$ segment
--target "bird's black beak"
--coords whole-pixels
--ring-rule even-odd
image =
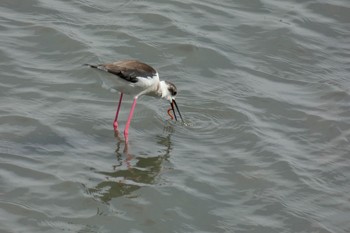
[[[176,108],[183,123],[184,121],[181,114],[177,104],[175,100],[173,99],[171,103],[170,103],[172,110],[173,111],[175,120],[177,121],[177,117],[175,111],[174,106],[174,104]]]

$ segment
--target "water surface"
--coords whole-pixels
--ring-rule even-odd
[[[273,0],[241,1],[129,1],[1,0],[0,8],[0,232],[267,232],[344,232],[350,231],[349,177],[350,133],[350,86],[348,78],[350,61],[350,3],[346,0],[323,1]],[[146,96],[139,99],[131,125],[128,147],[114,136],[112,123],[118,99],[118,93],[111,91],[103,81],[102,74],[89,69],[81,64],[109,62],[136,57],[158,69],[161,79],[170,80],[176,84],[179,91],[177,100],[188,126],[169,121],[166,111],[169,104],[165,101]],[[120,113],[120,126],[123,130],[133,97],[126,97]]]

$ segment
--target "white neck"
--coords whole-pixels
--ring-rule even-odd
[[[167,96],[168,92],[168,88],[165,82],[166,81],[160,81],[157,88],[157,96],[162,97],[160,98],[165,98]]]

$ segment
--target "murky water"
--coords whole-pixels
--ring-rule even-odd
[[[350,80],[350,4],[348,0],[321,1],[282,1],[268,0],[246,1],[132,1],[1,0],[0,8],[0,232],[267,232],[350,232],[350,204],[349,200],[350,186]],[[118,61],[127,58],[135,58],[148,63],[157,68],[162,79],[173,81],[179,90],[177,101],[188,125],[168,121],[168,102],[150,97],[142,97],[138,102],[131,125],[128,146],[114,136],[112,123],[119,96],[103,83],[102,74],[86,68],[81,64]],[[126,97],[120,113],[120,127],[124,128],[133,97]]]

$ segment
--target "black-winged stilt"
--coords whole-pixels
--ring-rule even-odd
[[[124,131],[125,142],[128,142],[129,127],[131,121],[138,97],[142,95],[147,95],[165,99],[169,101],[171,106],[168,110],[169,115],[173,120],[173,116],[169,113],[172,109],[176,121],[177,119],[174,108],[174,104],[182,121],[183,119],[176,102],[175,101],[175,97],[177,94],[177,89],[175,85],[168,81],[160,81],[158,73],[154,68],[146,64],[136,60],[122,60],[120,61],[107,64],[94,65],[86,64],[87,66],[107,72],[115,76],[113,77],[112,88],[120,91],[120,97],[113,125],[115,131],[117,131],[118,127],[117,121],[121,105],[123,94],[133,95],[134,99],[127,121]]]

